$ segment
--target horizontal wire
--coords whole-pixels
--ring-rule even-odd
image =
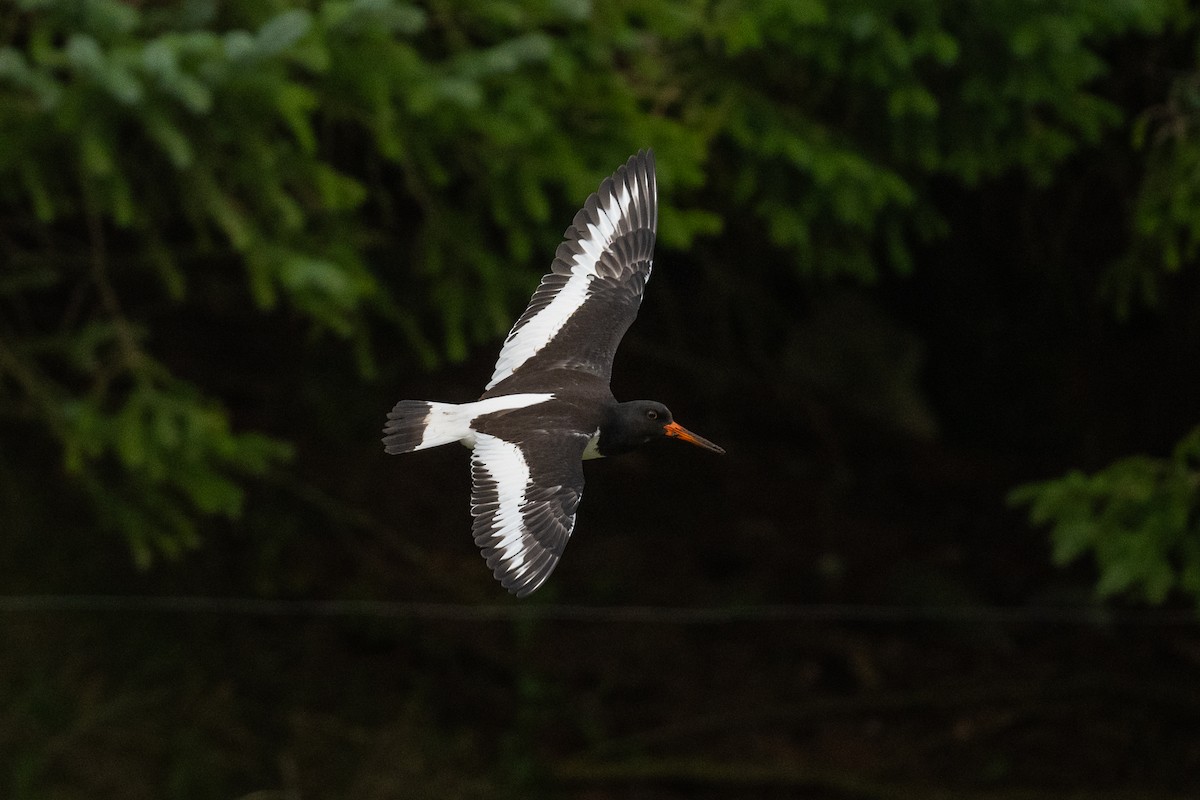
[[[1200,624],[1200,615],[1190,610],[1120,609],[1041,606],[898,606],[876,605],[759,605],[720,607],[662,606],[600,606],[557,604],[516,605],[344,600],[307,600],[201,596],[36,595],[0,595],[0,613],[121,612],[190,615],[208,614],[249,617],[385,618],[403,620],[490,622],[495,621],[539,621],[703,625],[745,622],[971,623],[1073,625],[1191,626]]]

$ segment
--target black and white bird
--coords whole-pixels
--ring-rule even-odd
[[[718,453],[723,449],[677,424],[666,406],[654,401],[617,402],[610,389],[611,368],[618,343],[635,318],[652,270],[657,218],[656,178],[653,151],[645,150],[630,158],[591,195],[566,231],[551,268],[503,344],[494,372],[479,400],[463,404],[402,400],[390,411],[382,440],[389,455],[459,442],[471,449],[473,537],[497,580],[518,598],[528,596],[543,584],[557,564],[572,533],[584,484],[582,460],[625,453],[660,437],[674,437]]]

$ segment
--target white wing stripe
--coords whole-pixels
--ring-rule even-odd
[[[490,546],[495,548],[498,552],[502,550],[507,552],[510,547],[518,542],[523,533],[522,529],[518,528],[517,529],[505,532],[502,539],[493,542]],[[501,560],[508,557],[506,554]],[[522,495],[522,504],[524,499]]]
[[[479,416],[497,411],[529,407],[553,399],[555,395],[551,393],[520,393],[499,396],[467,404],[472,413],[472,419]]]
[[[487,434],[477,434],[473,458],[475,466],[484,470],[496,484],[497,502],[490,533],[484,540],[477,539],[477,544],[482,547],[498,549],[494,557],[497,561],[510,560],[510,569],[520,566],[524,561],[524,554],[520,547],[523,530],[521,513],[525,500],[525,492],[530,480],[530,470],[520,449],[517,445]]]
[[[506,377],[548,343],[567,321],[587,300],[587,287],[593,277],[576,266],[571,277],[549,304],[506,341],[498,361],[495,375],[486,388],[491,388]]]
[[[612,197],[612,201],[605,210],[610,218],[614,228],[614,233],[620,228],[619,222],[624,213],[632,210],[632,205],[628,187],[625,181],[621,181],[617,187],[618,191]]]
[[[493,376],[485,389],[490,389],[507,377],[546,346],[587,299],[589,286],[596,274],[596,265],[622,228],[633,228],[632,224],[622,222],[635,214],[636,198],[640,197],[638,176],[630,169],[623,177],[613,179],[603,197],[595,205],[597,219],[587,221],[586,229],[576,242],[579,251],[571,259],[571,275],[550,302],[507,338],[501,350]]]

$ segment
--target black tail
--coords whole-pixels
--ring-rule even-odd
[[[383,430],[384,436],[382,440],[387,454],[397,454],[409,452],[421,448],[425,436],[426,424],[431,407],[430,403],[424,401],[402,400],[387,414],[388,422]]]

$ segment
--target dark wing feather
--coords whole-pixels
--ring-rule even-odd
[[[590,196],[565,233],[551,268],[507,337],[487,389],[491,390],[511,377],[555,369],[581,370],[609,381],[613,358],[622,337],[635,318],[651,273],[657,221],[657,193],[653,152],[642,150],[602,183],[598,191]],[[537,385],[524,379],[522,385]]]
[[[581,456],[587,441],[587,436],[554,434],[542,432],[518,445],[488,434],[478,434],[472,458],[472,507],[474,539],[497,580],[517,597],[525,597],[541,586],[556,566],[572,533],[584,483]]]

